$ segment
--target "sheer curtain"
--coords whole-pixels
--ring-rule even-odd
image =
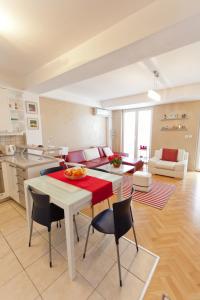
[[[124,152],[128,153],[131,157],[135,156],[135,135],[136,119],[136,115],[135,111],[126,111],[125,113],[124,111],[123,122],[123,148]]]
[[[134,159],[141,157],[147,159],[149,158],[150,149],[151,145],[151,140],[152,118],[152,110],[150,109],[139,109],[141,110],[136,110],[124,111],[123,118],[123,148],[124,152],[128,153],[130,157],[136,158]],[[146,146],[148,150],[140,150],[140,146]]]
[[[196,170],[199,171],[200,171],[200,121],[199,123],[199,127],[198,142],[197,152],[196,165]]]

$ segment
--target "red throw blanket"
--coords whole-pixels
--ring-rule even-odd
[[[63,170],[56,172],[47,175],[53,178],[70,184],[89,191],[92,192],[92,204],[94,205],[112,196],[113,195],[112,186],[112,182],[87,175],[87,176],[81,179],[77,180],[73,180],[67,179],[64,175],[64,171]]]

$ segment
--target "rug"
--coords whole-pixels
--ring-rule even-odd
[[[148,193],[137,191],[136,190],[133,196],[133,201],[139,202],[140,203],[151,206],[160,210],[164,208],[173,192],[175,191],[175,185],[162,183],[160,182],[153,182],[151,191],[147,192]],[[130,176],[124,176],[123,181],[123,198],[125,198],[129,197],[131,189],[132,183],[132,177]]]

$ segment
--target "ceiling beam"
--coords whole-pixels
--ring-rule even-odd
[[[24,88],[41,93],[43,93],[77,82],[129,65],[142,60],[186,45],[200,40],[200,5],[199,0],[157,0],[143,9],[133,14],[101,33],[51,62],[29,75],[25,83]]]
[[[172,88],[164,89],[158,91],[161,96],[161,101],[157,102],[152,100],[147,97],[147,93],[144,93],[130,96],[117,98],[103,101],[101,101],[102,107],[106,109],[114,109],[112,110],[124,109],[142,107],[157,105],[158,105],[175,102],[180,102],[189,101],[200,100],[199,92],[200,90],[200,83],[196,83],[196,84],[185,85]]]

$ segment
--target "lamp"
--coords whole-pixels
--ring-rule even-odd
[[[156,93],[157,86],[159,75],[158,71],[154,70],[153,72],[154,78],[154,89],[152,89],[148,90],[148,98],[149,98],[155,101],[160,101],[161,99],[161,97],[159,93],[157,91]]]

